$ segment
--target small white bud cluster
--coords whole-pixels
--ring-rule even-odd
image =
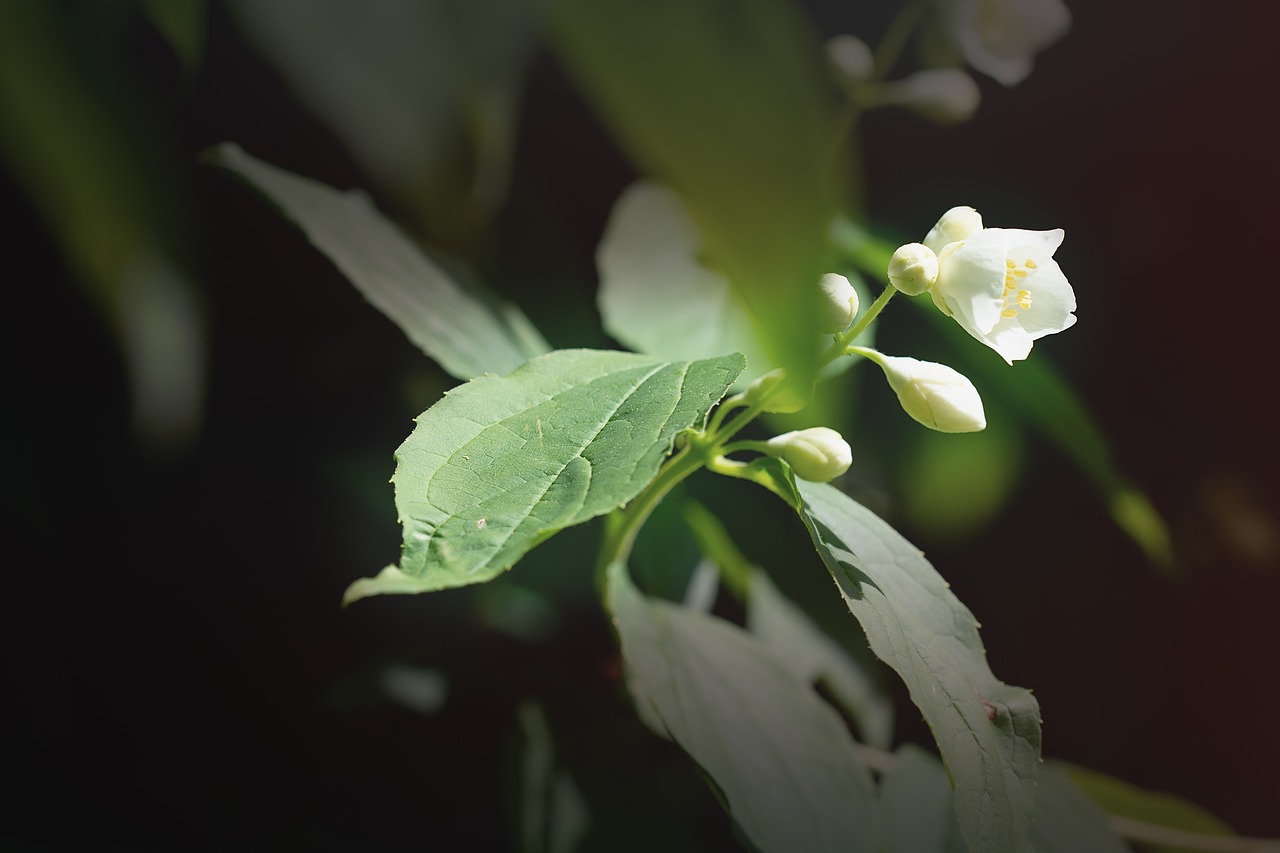
[[[802,479],[814,482],[827,482],[846,472],[852,464],[852,452],[850,446],[836,431],[826,427],[815,427],[782,434],[768,440],[767,445],[790,466],[794,474]]]

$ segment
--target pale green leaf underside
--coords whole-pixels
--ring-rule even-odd
[[[847,727],[831,707],[825,704],[805,681],[775,659],[756,637],[717,617],[642,595],[631,582],[623,565],[615,564],[609,570],[610,605],[618,626],[629,686],[637,702],[653,711],[676,743],[686,750],[716,784],[726,806],[749,841],[762,852],[874,850],[877,821],[874,784],[868,769],[858,761]]]
[[[636,351],[667,359],[697,359],[739,351],[747,356],[748,376],[757,376],[776,366],[765,354],[746,308],[742,305],[724,275],[706,267],[698,260],[703,248],[695,225],[675,193],[655,183],[644,181],[633,184],[617,199],[596,254],[600,283],[597,300],[605,329],[617,340]]]
[[[399,326],[408,338],[452,375],[465,380],[487,373],[507,374],[528,359],[550,349],[515,305],[497,305],[470,288],[465,290],[376,209],[364,192],[342,192],[284,171],[254,158],[232,143],[218,147],[211,161],[239,173],[274,201],[302,228],[310,241],[336,265],[368,301]]]
[[[882,520],[833,487],[800,481],[798,485],[805,504],[801,514],[849,609],[862,625],[874,653],[900,675],[932,731],[954,783],[957,816],[964,836],[973,850],[1029,851],[1028,832],[1034,808],[1035,782],[1040,749],[1039,710],[1028,690],[1007,685],[995,678],[987,664],[974,616],[954,595],[922,554]],[[988,707],[996,712],[995,720],[988,719]]]
[[[694,362],[669,362],[618,351],[561,350],[533,359],[506,377],[484,376],[454,389],[416,419],[416,428],[396,452],[396,505],[404,530],[400,564],[350,586],[346,601],[387,592],[422,592],[488,581],[511,566],[533,547],[556,532],[612,510],[628,502],[652,480],[679,431],[700,424],[744,366],[741,354]]]

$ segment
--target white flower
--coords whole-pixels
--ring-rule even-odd
[[[1009,363],[1026,358],[1036,339],[1065,330],[1075,323],[1076,298],[1071,286],[1052,256],[1064,238],[1064,230],[1032,231],[1017,229],[984,228],[968,237],[947,244],[938,252],[939,274],[930,292],[938,306],[948,313],[972,336],[996,351]]]
[[[969,120],[977,110],[981,97],[979,88],[971,76],[959,68],[922,69],[900,80],[884,84],[879,88],[877,104],[893,104],[910,110],[939,124],[953,124]]]
[[[986,424],[982,401],[975,387],[966,377],[946,365],[904,357],[888,356],[873,350],[853,346],[851,350],[863,355],[880,366],[905,411],[915,420],[934,430],[950,433],[972,432],[984,429]]]
[[[794,474],[802,479],[814,482],[827,482],[846,472],[852,463],[852,452],[850,446],[836,431],[826,427],[816,427],[782,434],[768,440],[767,445],[790,466]]]
[[[981,230],[983,226],[981,215],[972,207],[958,206],[950,209],[942,216],[928,233],[922,243],[935,253],[940,253],[947,244],[965,239]]]
[[[753,380],[743,394],[743,401],[748,405],[761,405],[763,411],[777,413],[793,413],[801,410],[808,404],[808,395],[802,394],[794,385],[786,382],[786,372],[781,368],[776,368]]]
[[[859,308],[858,296],[852,285],[845,276],[834,273],[827,273],[820,278],[820,285],[823,295],[820,313],[820,327],[822,332],[837,333],[843,331],[851,324]]]
[[[1071,14],[1061,0],[938,0],[942,25],[949,39],[968,64],[1007,86],[1012,86],[1028,76],[1032,67],[1032,57],[1065,35],[1071,24]]]
[[[902,245],[894,252],[886,273],[890,283],[901,292],[913,296],[921,294],[933,285],[938,275],[938,262],[935,252],[926,245],[919,243]]]

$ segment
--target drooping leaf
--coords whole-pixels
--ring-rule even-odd
[[[531,360],[506,377],[484,376],[456,388],[416,419],[416,428],[396,452],[396,505],[404,530],[400,564],[351,584],[345,602],[380,593],[422,592],[488,581],[512,565],[526,552],[556,532],[612,510],[632,499],[651,481],[680,431],[700,423],[744,366],[741,355],[691,362],[662,362],[649,357],[615,351],[561,350]]]
[[[552,41],[558,56],[641,172],[677,192],[701,234],[705,264],[724,274],[746,308],[769,357],[803,385],[813,380],[817,370],[818,280],[831,260],[825,232],[837,209],[844,176],[833,160],[837,94],[824,68],[821,43],[795,6],[770,0],[651,0],[642,4],[617,0],[557,0],[551,8]]]
[[[873,652],[900,675],[931,729],[954,784],[957,816],[965,839],[974,850],[1030,851],[1028,834],[1034,808],[1035,783],[1040,747],[1039,709],[1029,691],[999,682],[988,666],[973,614],[955,597],[921,552],[875,515],[833,487],[801,481],[797,484],[805,504],[800,514],[848,607],[864,628]]]
[[[331,260],[374,306],[400,327],[407,337],[453,376],[466,380],[488,373],[507,374],[528,359],[550,349],[519,309],[511,304],[500,305],[473,289],[464,289],[376,209],[364,192],[342,192],[286,172],[252,157],[234,144],[223,144],[209,160],[237,172],[273,200],[305,232],[309,240]]]
[[[715,784],[724,804],[750,843],[764,852],[872,850],[876,836],[875,786],[869,771],[856,757],[852,740],[840,717],[800,678],[776,661],[754,636],[717,617],[642,595],[633,585],[623,565],[609,567],[609,603],[618,625],[630,688],[637,703],[648,705],[676,742],[687,751]]]

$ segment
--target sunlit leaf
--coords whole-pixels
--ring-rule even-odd
[[[629,686],[637,703],[649,704],[674,741],[684,748],[713,781],[725,805],[750,843],[764,852],[873,850],[876,833],[875,786],[868,769],[857,760],[851,737],[839,716],[797,675],[775,660],[755,637],[723,619],[642,595],[633,585],[624,566],[616,564],[609,568],[609,599],[621,639]]]
[[[294,175],[253,158],[234,144],[223,144],[210,161],[239,173],[280,206],[306,233],[310,241],[332,261],[374,306],[399,326],[409,339],[454,376],[465,380],[487,373],[506,374],[533,356],[547,352],[549,348],[522,313],[513,304],[499,305],[473,288],[464,289],[376,209],[366,195],[358,191],[342,192]]]
[[[653,0],[643,3],[590,0],[559,0],[552,5],[552,41],[564,66],[589,98],[619,144],[644,174],[677,192],[701,234],[705,265],[724,274],[748,311],[768,355],[801,382],[812,381],[817,369],[818,280],[831,261],[825,232],[837,208],[843,177],[833,163],[836,93],[824,70],[822,45],[796,6],[766,0]]]
[[[616,351],[561,350],[533,359],[506,377],[484,376],[456,388],[417,418],[415,430],[396,452],[396,504],[404,530],[400,564],[350,585],[345,601],[383,593],[422,592],[488,581],[514,564],[526,552],[556,532],[612,510],[632,499],[652,480],[679,431],[701,423],[744,366],[740,354],[704,361],[672,363]]]
[[[1034,808],[1035,783],[1040,747],[1039,709],[1029,691],[1000,682],[989,669],[973,614],[955,597],[921,552],[875,515],[833,487],[801,481],[797,483],[805,504],[800,514],[847,605],[863,627],[873,652],[900,675],[932,731],[955,786],[956,811],[963,835],[974,850],[1031,850],[1028,834]]]

